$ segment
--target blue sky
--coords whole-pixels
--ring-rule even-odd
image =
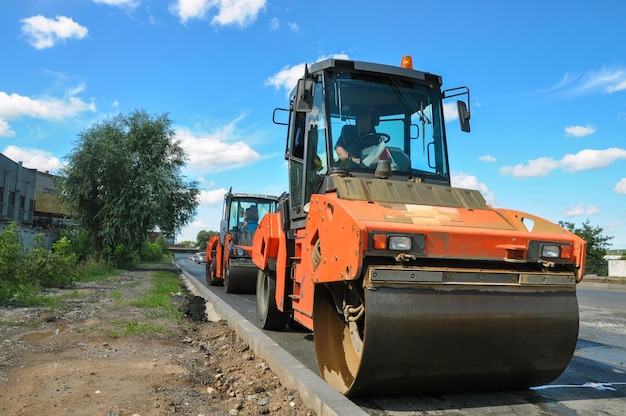
[[[178,240],[194,240],[199,230],[218,230],[223,195],[227,190],[278,195],[287,189],[287,171],[283,156],[286,130],[272,123],[272,109],[287,106],[287,94],[307,64],[332,56],[399,65],[402,55],[412,55],[415,68],[443,76],[445,88],[467,85],[471,89],[472,134],[461,133],[455,119],[448,123],[448,143],[453,185],[481,190],[490,204],[536,214],[555,222],[562,220],[580,225],[587,219],[613,237],[612,248],[626,248],[626,3],[620,0],[578,1],[381,1],[164,0],[4,0],[0,6],[0,152],[32,169],[58,171],[77,142],[78,134],[96,122],[140,108],[152,114],[169,113],[179,141],[190,157],[184,175],[201,183],[201,200],[195,220],[178,236]]]

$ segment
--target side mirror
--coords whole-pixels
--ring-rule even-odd
[[[313,97],[314,81],[308,77],[303,79],[299,79],[298,81],[295,99],[295,111],[300,112],[310,112],[312,108],[313,104]]]
[[[471,115],[467,108],[466,103],[460,100],[457,100],[457,110],[460,123],[460,127],[463,132],[470,132],[470,125],[469,121]]]

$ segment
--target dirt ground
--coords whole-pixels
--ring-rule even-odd
[[[97,283],[81,284],[75,288],[53,291],[66,305],[62,310],[49,310],[38,308],[0,308],[0,415],[92,415],[115,416],[182,415],[315,415],[313,411],[304,406],[298,394],[283,387],[264,361],[254,355],[223,321],[204,321],[187,317],[182,321],[160,317],[151,309],[132,307],[130,302],[151,288],[151,270],[136,269]],[[197,298],[180,293],[171,296],[180,309],[192,313],[205,305]],[[148,335],[124,335],[125,329],[140,328],[167,328],[167,332]],[[169,265],[161,267],[174,271]]]

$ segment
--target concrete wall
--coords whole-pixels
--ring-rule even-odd
[[[608,259],[608,271],[609,277],[626,277],[626,260],[614,260]]]
[[[52,248],[52,244],[60,238],[60,232],[57,230],[47,230],[24,225],[18,224],[18,227],[23,246],[28,249],[31,247],[35,239],[36,235],[41,234],[44,238],[44,246],[47,250]],[[0,233],[2,233],[9,224],[0,222]]]

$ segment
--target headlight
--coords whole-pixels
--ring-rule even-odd
[[[561,247],[560,245],[548,244],[544,244],[541,248],[541,257],[546,258],[560,258],[561,256]]]
[[[231,255],[236,256],[242,256],[246,255],[246,251],[243,248],[235,247],[231,249]]]
[[[410,252],[413,253],[423,253],[424,251],[426,236],[422,234],[414,234],[374,232],[370,234],[369,241],[369,250],[378,251]]]
[[[407,236],[389,236],[389,249],[392,250],[403,250],[401,251],[411,250],[411,238]]]

